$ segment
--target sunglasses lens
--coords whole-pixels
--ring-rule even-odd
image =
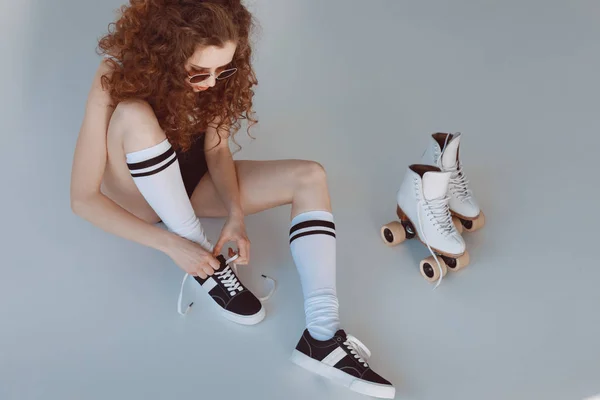
[[[189,78],[190,83],[196,84],[204,81],[210,77],[210,74],[199,74],[193,76]]]
[[[235,69],[230,69],[222,71],[218,76],[217,79],[222,80],[220,79],[225,79],[230,77],[238,70],[234,68]]]

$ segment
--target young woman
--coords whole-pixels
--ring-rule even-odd
[[[306,327],[292,356],[294,362],[361,393],[384,398],[394,398],[394,386],[371,370],[367,362],[370,352],[361,342],[340,328],[336,290],[336,238],[325,172],[319,163],[297,160],[265,161],[233,161],[229,146],[230,135],[238,131],[240,118],[255,122],[252,116],[252,88],[257,82],[251,64],[250,32],[252,27],[252,16],[239,0],[130,0],[117,21],[99,43],[99,50],[105,55],[94,78],[74,155],[71,189],[72,208],[76,214],[108,232],[164,252],[188,275],[192,276],[228,319],[243,324],[256,324],[266,316],[261,302],[240,282],[230,264],[235,256],[237,264],[248,264],[250,257],[250,245],[244,223],[244,215],[291,203],[290,247],[301,281],[305,303]],[[198,217],[227,217],[219,238],[214,246],[207,240]],[[221,254],[224,243],[236,243],[238,254],[227,261]],[[161,221],[166,225],[168,231],[155,225]]]

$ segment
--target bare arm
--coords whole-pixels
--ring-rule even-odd
[[[106,138],[109,123],[113,110],[109,93],[102,88],[100,76],[111,71],[111,66],[103,60],[97,71],[87,100],[84,118],[80,130],[75,150],[72,169],[70,195],[72,208],[74,213],[106,231],[132,241],[166,252],[172,241],[176,240],[176,235],[144,221],[125,210],[101,193],[100,188],[107,159],[107,147]]]
[[[205,144],[205,150],[207,163],[214,185],[228,212],[228,217],[214,249],[214,254],[219,254],[225,243],[230,242],[235,242],[238,249],[239,257],[236,264],[248,264],[250,254],[250,242],[247,236],[244,221],[244,213],[241,206],[241,199],[237,175],[232,155],[228,144],[229,131],[227,127],[222,128],[218,132],[213,122],[206,131]]]
[[[98,69],[87,101],[84,119],[79,133],[74,156],[71,180],[71,207],[75,213],[103,230],[121,237],[162,251],[173,259],[177,265],[187,273],[205,278],[219,268],[219,263],[212,255],[197,244],[147,222],[128,212],[103,194],[100,189],[107,159],[107,132],[112,113],[110,94],[101,87],[101,76],[110,71],[110,65],[103,61]]]

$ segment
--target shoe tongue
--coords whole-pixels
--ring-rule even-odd
[[[451,173],[449,172],[437,172],[433,171],[431,172],[426,172],[423,176],[422,180],[423,188],[423,194],[426,200],[430,200],[437,199],[441,198],[445,196],[447,192]]]
[[[446,145],[443,151],[442,158],[441,160],[443,169],[448,169],[456,167],[457,163],[458,156],[458,152],[460,141],[460,134],[455,134],[452,138]]]

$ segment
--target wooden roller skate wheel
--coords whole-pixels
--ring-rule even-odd
[[[389,246],[394,246],[398,244],[403,242],[406,238],[406,234],[404,226],[400,222],[396,221],[392,221],[381,228],[381,237],[384,242]]]
[[[470,261],[470,257],[469,253],[465,250],[464,254],[459,257],[455,258],[447,257],[448,256],[443,256],[444,260],[445,261],[447,266],[450,271],[457,271],[464,268],[469,265]]]
[[[459,234],[462,234],[464,229],[463,225],[458,217],[453,217],[452,220],[455,226],[455,227]]]
[[[465,230],[469,232],[473,232],[480,229],[484,227],[485,223],[485,216],[482,210],[479,215],[476,219],[469,221],[465,221],[468,222],[465,227],[463,223],[463,225]]]
[[[440,277],[440,273],[438,265],[436,261],[432,255],[420,262],[420,271],[423,277],[429,282],[436,282]],[[446,275],[448,271],[448,268],[445,262],[441,256],[437,256],[438,260],[440,263],[442,270],[442,277]]]

